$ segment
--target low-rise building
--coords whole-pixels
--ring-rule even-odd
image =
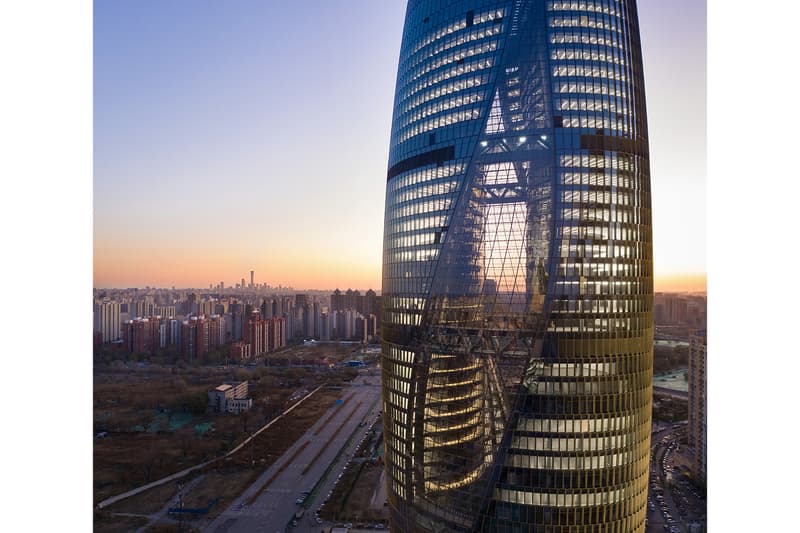
[[[238,413],[248,410],[252,407],[252,399],[248,398],[248,381],[225,383],[208,392],[209,402],[209,412],[218,414],[228,412],[233,413]]]
[[[226,401],[226,412],[238,414],[240,412],[249,410],[252,406],[252,398],[234,398]]]

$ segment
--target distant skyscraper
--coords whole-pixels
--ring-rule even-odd
[[[391,531],[396,532],[477,531],[603,533],[645,532],[651,421],[653,317],[651,224],[648,144],[637,6],[634,0],[547,1],[543,0],[409,0],[400,54],[387,179],[383,266],[383,407]]]
[[[252,269],[250,272],[250,277],[251,279],[250,284],[250,288],[255,288],[254,279],[254,272]]]
[[[695,476],[704,483],[706,482],[706,447],[707,435],[706,431],[707,419],[707,383],[706,379],[707,359],[707,351],[706,330],[694,332],[690,337],[688,378],[689,384],[688,392],[689,408],[689,444],[694,450],[694,457],[693,468]]]

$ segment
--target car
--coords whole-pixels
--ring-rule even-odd
[[[345,528],[352,528],[353,526],[353,524],[351,523],[346,523],[342,526]]]
[[[317,524],[321,524],[322,523],[322,519],[318,517],[315,519]]]

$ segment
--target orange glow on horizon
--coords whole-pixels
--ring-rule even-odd
[[[707,273],[691,273],[689,274],[677,274],[661,276],[656,276],[654,280],[654,292],[707,292]]]
[[[342,256],[318,258],[299,258],[286,254],[273,257],[267,261],[246,265],[239,259],[216,257],[214,261],[201,255],[176,257],[167,253],[138,255],[106,254],[101,258],[98,254],[94,254],[94,287],[110,288],[145,287],[205,288],[211,284],[215,286],[222,280],[228,288],[235,285],[243,276],[248,284],[250,269],[255,270],[255,283],[267,283],[271,286],[291,287],[298,290],[311,289],[327,290],[336,288],[381,291],[381,270],[366,261],[351,260]],[[654,292],[706,292],[707,276],[704,272],[655,276],[654,283]]]
[[[220,258],[213,262],[208,258],[163,256],[135,257],[106,256],[101,258],[94,254],[94,286],[100,288],[152,287],[205,288],[211,285],[215,286],[221,281],[231,288],[243,278],[250,283],[250,269],[255,271],[256,284],[265,283],[271,286],[291,287],[298,290],[311,289],[331,290],[336,288],[381,291],[380,271],[369,265],[353,261],[347,261],[340,257],[305,259],[297,260],[286,256],[273,258],[265,264],[244,264],[239,258],[235,260]]]

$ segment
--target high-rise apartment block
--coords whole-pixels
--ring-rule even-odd
[[[124,349],[129,353],[151,354],[161,347],[161,326],[164,322],[161,317],[152,317],[148,318],[138,318],[124,322],[122,325],[122,336]]]
[[[180,332],[177,339],[171,337],[170,344],[179,344],[181,356],[190,359],[202,358],[207,353],[217,349],[227,341],[225,317],[218,315],[207,316],[192,316],[180,323]],[[172,320],[170,326],[170,336],[177,332],[176,326]]]
[[[390,527],[393,532],[459,532],[644,533],[647,508],[652,390],[653,307],[650,190],[647,125],[637,8],[635,0],[554,1],[550,0],[409,0],[400,52],[388,164],[383,257],[382,384]]]
[[[94,330],[101,333],[103,342],[108,342],[120,339],[120,327],[121,323],[120,310],[120,303],[115,301],[106,300],[94,304]]]
[[[707,434],[707,339],[705,329],[694,332],[690,337],[688,380],[689,420],[688,431],[689,445],[694,449],[693,474],[701,483],[706,484]]]
[[[258,310],[254,310],[247,321],[244,326],[244,343],[250,346],[250,356],[257,356],[280,348],[285,346],[286,338],[286,320],[282,317],[272,317],[265,320]]]
[[[353,309],[365,316],[372,314],[378,315],[380,312],[380,298],[374,290],[370,289],[362,296],[359,291],[350,289],[343,293],[337,288],[330,296],[330,312],[343,311],[349,309]]]
[[[232,360],[239,361],[250,359],[251,355],[250,348],[250,344],[246,343],[243,341],[237,341],[232,343],[229,352],[229,356]]]
[[[306,305],[311,305],[312,301],[311,297],[308,294],[302,293],[295,294],[294,307],[298,308],[302,308]]]

